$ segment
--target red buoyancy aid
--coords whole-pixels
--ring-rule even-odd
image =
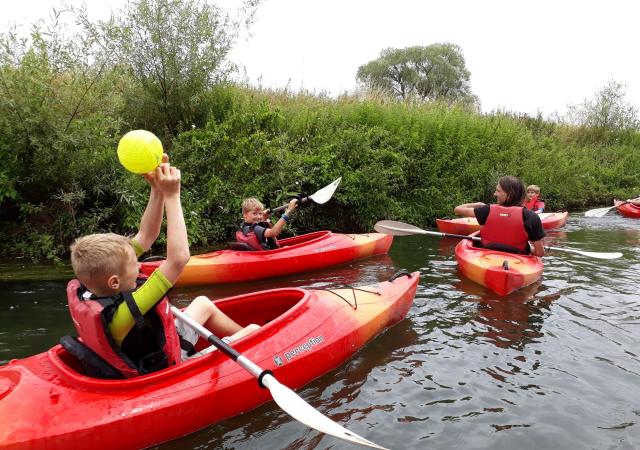
[[[545,203],[541,200],[540,200],[538,195],[534,195],[531,199],[526,202],[525,207],[526,208],[533,211],[536,211],[540,209],[544,209],[545,205]]]
[[[163,347],[149,356],[157,361],[159,356],[163,362],[148,370],[148,362],[135,361],[124,353],[122,349],[115,343],[108,330],[108,323],[105,314],[107,307],[111,305],[116,305],[123,301],[123,296],[108,298],[85,298],[84,292],[88,292],[77,279],[69,281],[67,288],[67,296],[68,304],[74,325],[83,343],[119,371],[127,378],[131,378],[179,363],[181,359],[181,351],[179,337],[176,330],[174,320],[167,297],[158,302],[155,307],[146,313],[144,317],[152,326],[155,337],[151,336],[157,342],[156,347]]]
[[[258,238],[257,234],[255,233],[254,228],[256,225],[260,225],[266,228],[271,228],[268,223],[261,222],[257,224],[252,224],[242,223],[241,229],[236,232],[236,242],[243,243],[249,245],[254,250],[260,251],[280,248],[276,237],[268,238],[269,241],[272,241],[270,246],[268,243],[263,245]]]
[[[522,253],[526,253],[528,249],[528,234],[524,226],[523,213],[523,207],[506,207],[492,203],[487,219],[480,232],[483,247],[507,251],[514,251]]]

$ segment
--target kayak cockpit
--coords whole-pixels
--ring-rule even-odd
[[[250,253],[267,254],[276,253],[284,251],[288,251],[297,248],[313,245],[321,241],[323,241],[329,238],[333,235],[333,232],[326,230],[322,231],[318,231],[291,237],[279,240],[279,248],[266,250],[251,250]]]
[[[260,329],[233,342],[233,346],[241,349],[251,347],[253,343],[258,342],[273,334],[293,318],[297,317],[307,309],[305,306],[311,298],[316,296],[311,291],[295,288],[284,288],[257,292],[228,298],[215,302],[220,309],[243,327],[252,324],[260,325]],[[60,344],[48,350],[48,361],[53,365],[66,381],[71,382],[75,385],[84,385],[90,389],[111,388],[123,389],[129,386],[134,387],[155,382],[163,382],[174,377],[183,377],[185,371],[198,370],[201,366],[210,364],[215,357],[206,352],[201,356],[191,358],[179,364],[157,372],[133,378],[116,380],[112,379],[95,378],[87,375],[80,361]],[[201,338],[196,345],[196,350],[201,351],[209,346],[208,342]],[[210,352],[217,354],[221,352]]]

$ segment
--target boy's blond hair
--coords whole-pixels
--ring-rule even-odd
[[[264,210],[264,206],[258,199],[254,197],[249,197],[251,198],[246,198],[242,203],[242,210],[243,214],[247,212],[252,211],[256,209]]]
[[[87,235],[76,239],[70,247],[71,253],[71,263],[76,277],[84,284],[94,284],[101,281],[102,278],[114,275],[120,275],[123,271],[128,258],[131,245],[130,240],[124,236],[113,233],[104,233]]]
[[[535,192],[536,194],[540,194],[540,187],[536,185],[530,185],[527,187],[527,191],[531,190]]]

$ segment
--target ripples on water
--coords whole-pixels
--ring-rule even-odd
[[[593,220],[574,214],[565,228],[549,233],[548,244],[592,251],[622,251],[626,256],[610,262],[556,252],[546,257],[543,281],[501,299],[459,275],[452,250],[457,242],[422,236],[396,238],[390,255],[362,261],[338,269],[241,286],[197,288],[176,292],[174,298],[183,305],[198,294],[220,297],[277,286],[329,287],[364,284],[386,279],[397,270],[418,270],[423,274],[415,301],[407,319],[373,341],[343,366],[299,390],[300,395],[315,407],[356,432],[380,444],[397,449],[475,449],[640,448],[640,300],[638,293],[640,221],[612,215]],[[345,448],[349,446],[299,425],[271,403],[158,448],[163,449]],[[53,302],[53,320],[28,308],[39,319],[30,321],[7,308],[23,295],[15,292],[2,300],[3,316],[8,313],[16,327],[0,335],[0,357],[6,361],[10,352],[22,356],[27,344],[15,334],[38,335],[43,329],[51,341],[68,325],[63,299]],[[30,343],[31,353],[48,348],[38,339]],[[44,285],[42,289],[62,288]]]

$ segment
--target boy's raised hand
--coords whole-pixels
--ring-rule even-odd
[[[158,189],[158,187],[156,181],[157,181],[156,174],[157,169],[146,173],[141,174],[149,184],[150,185],[152,189]],[[169,159],[169,156],[165,153],[163,153],[162,159],[162,163],[160,164],[168,163]]]
[[[153,185],[166,196],[173,195],[180,195],[180,188],[181,174],[180,170],[168,163],[162,163],[155,171],[154,176],[155,180]]]
[[[298,206],[298,200],[296,197],[289,202],[287,209],[285,213],[291,214]]]

